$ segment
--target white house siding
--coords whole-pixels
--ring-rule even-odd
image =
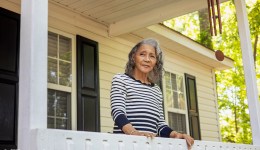
[[[119,73],[123,73],[128,53],[135,43],[128,42],[127,40],[115,37],[111,38],[107,36],[107,27],[103,25],[83,17],[71,11],[50,2],[49,5],[49,27],[74,35],[80,35],[98,42],[99,46],[99,60],[100,82],[100,96],[101,132],[111,132],[112,130],[113,123],[110,112],[110,101],[109,97],[111,81],[114,74]],[[202,140],[216,141],[220,141],[220,137],[218,119],[218,115],[216,97],[214,72],[209,66],[190,60],[185,57],[172,52],[168,49],[164,49],[162,44],[165,55],[165,69],[172,72],[182,74],[187,73],[196,77],[198,99],[201,128]],[[20,3],[15,0],[0,0],[0,6],[18,13],[20,12]]]

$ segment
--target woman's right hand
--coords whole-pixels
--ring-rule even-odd
[[[157,134],[147,132],[143,132],[135,130],[131,135],[144,136],[146,136],[148,138],[152,138],[153,139],[156,135]]]
[[[130,135],[145,136],[149,138],[153,138],[157,135],[156,134],[147,132],[139,131],[134,128],[129,122],[128,124],[124,125],[122,129],[124,133]]]

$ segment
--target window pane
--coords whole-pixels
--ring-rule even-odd
[[[176,79],[176,75],[171,73],[171,77],[172,89],[173,90],[177,91],[177,84]]]
[[[65,118],[60,118],[62,119],[58,118],[56,120],[56,129],[67,129],[67,119]]]
[[[71,77],[72,77],[71,70],[71,63],[66,62],[62,61],[60,61],[59,64],[59,81],[60,85],[69,86],[70,88],[72,80]]]
[[[57,72],[57,59],[48,58],[48,82],[51,83],[57,84],[58,79]]]
[[[178,94],[178,92],[174,91],[172,91],[173,93],[174,107],[175,108],[179,108]]]
[[[55,104],[56,94],[55,90],[48,90],[48,116],[54,116],[55,114],[55,106],[56,108]]]
[[[67,129],[71,128],[70,127],[70,119],[71,113],[69,108],[71,107],[70,100],[71,94],[66,92],[64,92],[48,89],[48,128]]]
[[[178,91],[183,93],[184,91],[183,77],[184,76],[177,76],[177,86],[178,90],[177,88]]]
[[[58,46],[57,44],[58,38],[57,34],[50,32],[48,32],[48,56],[57,58],[57,50]]]
[[[184,85],[183,76],[177,75],[169,72],[165,72],[165,76],[166,86],[166,91],[167,107],[179,109],[181,109],[185,110],[186,108],[186,101],[184,95]]]
[[[166,89],[166,97],[167,107],[173,108],[173,98],[171,90]]]
[[[169,72],[165,72],[164,76],[165,76],[166,85],[166,89],[171,89],[171,84],[170,73]]]
[[[68,38],[60,35],[59,38],[59,58],[63,60],[65,60],[71,62],[71,39]]]
[[[168,112],[168,114],[169,126],[174,130],[181,133],[186,133],[186,125],[185,114],[179,114],[171,112]]]
[[[54,128],[54,123],[55,125],[54,120],[55,119],[48,117],[48,121],[47,119],[48,125],[47,123],[48,128]]]
[[[183,93],[179,93],[178,96],[179,104],[179,108],[185,110],[186,110],[186,105],[185,107],[186,102],[185,104],[184,94]]]

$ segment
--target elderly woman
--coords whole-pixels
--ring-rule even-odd
[[[163,137],[186,139],[189,148],[193,145],[194,139],[186,134],[181,134],[174,131],[165,123],[163,111],[162,106],[163,97],[160,87],[154,83],[161,78],[163,69],[162,52],[157,41],[153,39],[144,39],[144,40],[135,45],[130,52],[128,57],[128,61],[126,65],[125,74],[119,74],[115,75],[112,81],[111,94],[111,102],[112,116],[115,123],[114,128],[114,133],[122,133],[130,135],[136,135],[150,137],[152,138],[156,136]]]

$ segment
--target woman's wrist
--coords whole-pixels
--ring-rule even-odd
[[[134,129],[135,130],[133,130],[128,134],[131,135],[132,135],[136,132],[138,131]]]
[[[137,132],[137,131],[130,123],[125,125],[122,127],[122,130],[125,134],[130,135],[135,134],[133,133]]]

